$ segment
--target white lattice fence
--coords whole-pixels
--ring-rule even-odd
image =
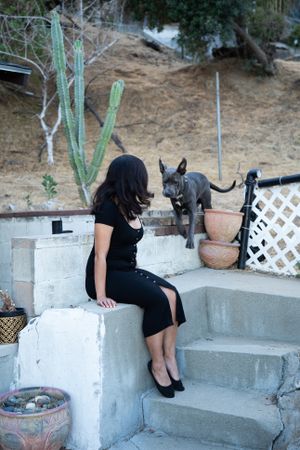
[[[292,183],[282,186],[274,186],[267,188],[255,187],[254,192],[255,198],[252,205],[252,214],[255,218],[250,224],[248,248],[248,257],[246,265],[258,270],[283,274],[288,275],[295,275],[300,272],[296,264],[300,263],[300,183]]]

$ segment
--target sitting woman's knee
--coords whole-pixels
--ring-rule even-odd
[[[176,304],[176,291],[172,290],[173,289],[167,288],[161,287],[161,288],[167,297],[169,302],[172,304]]]

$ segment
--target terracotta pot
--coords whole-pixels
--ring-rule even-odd
[[[215,269],[225,269],[231,266],[235,263],[238,258],[240,244],[236,243],[227,243],[219,241],[201,240],[199,246],[199,254],[200,258],[204,263],[208,267]]]
[[[70,398],[67,393],[57,388],[40,387],[33,387],[10,391],[0,396],[0,446],[1,450],[9,450],[13,449],[24,450],[59,450],[65,443],[70,430],[71,423],[70,404]],[[35,413],[21,413],[5,411],[1,406],[5,400],[12,396],[16,397],[24,395],[34,397],[42,394],[47,394],[63,401],[60,406]]]
[[[208,235],[209,239],[217,241],[232,242],[236,236],[241,226],[244,213],[229,211],[225,210],[205,209],[204,219],[204,223],[206,231]]]

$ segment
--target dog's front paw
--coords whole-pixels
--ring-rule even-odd
[[[186,248],[193,249],[194,247],[194,243],[193,239],[189,238],[187,239]]]

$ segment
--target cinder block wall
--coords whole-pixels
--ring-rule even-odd
[[[39,315],[48,308],[73,307],[88,299],[85,289],[85,268],[88,257],[93,244],[93,232],[86,232],[79,234],[73,233],[19,237],[12,238],[12,295],[17,306],[24,307],[30,317]],[[201,236],[206,237],[200,233],[202,225],[198,225],[198,232],[195,237],[195,249],[185,249],[186,241],[180,236],[176,232],[172,217],[160,215],[153,216],[149,213],[144,219],[145,225],[145,234],[138,246],[138,266],[151,271],[161,276],[172,275],[195,269],[202,265],[198,255],[198,242]]]
[[[72,230],[74,234],[88,234],[93,232],[94,222],[94,218],[90,215],[88,210],[78,210],[74,211],[49,211],[14,213],[4,213],[0,214],[0,289],[6,289],[12,295],[12,238],[40,236],[48,237],[52,236],[52,221],[61,219],[63,223],[63,230]],[[142,217],[146,230],[150,230],[153,235],[160,239],[156,240],[155,246],[150,252],[145,248],[146,244],[142,240],[141,249],[144,245],[145,253],[140,262],[144,267],[146,262],[147,268],[154,265],[149,261],[159,250],[161,254],[164,251],[163,236],[177,236],[177,231],[171,210],[169,211],[148,211],[144,213]],[[164,273],[177,273],[180,269],[180,255],[176,249],[176,238],[170,254],[175,264],[170,266],[170,270]],[[199,214],[196,229],[197,234],[204,233],[203,222],[203,214]],[[182,241],[179,247],[179,253],[183,247],[184,240],[181,238],[177,241]],[[169,264],[171,257],[165,262]],[[188,250],[187,255],[192,254]],[[185,219],[187,224],[187,216]]]
[[[26,236],[50,236],[52,233],[52,221],[63,219],[63,230],[71,230],[75,233],[91,233],[93,229],[93,217],[88,214],[86,210],[81,211],[66,211],[14,213],[0,214],[0,288],[7,290],[11,295],[12,291],[12,251],[11,247],[12,243],[12,238]]]

